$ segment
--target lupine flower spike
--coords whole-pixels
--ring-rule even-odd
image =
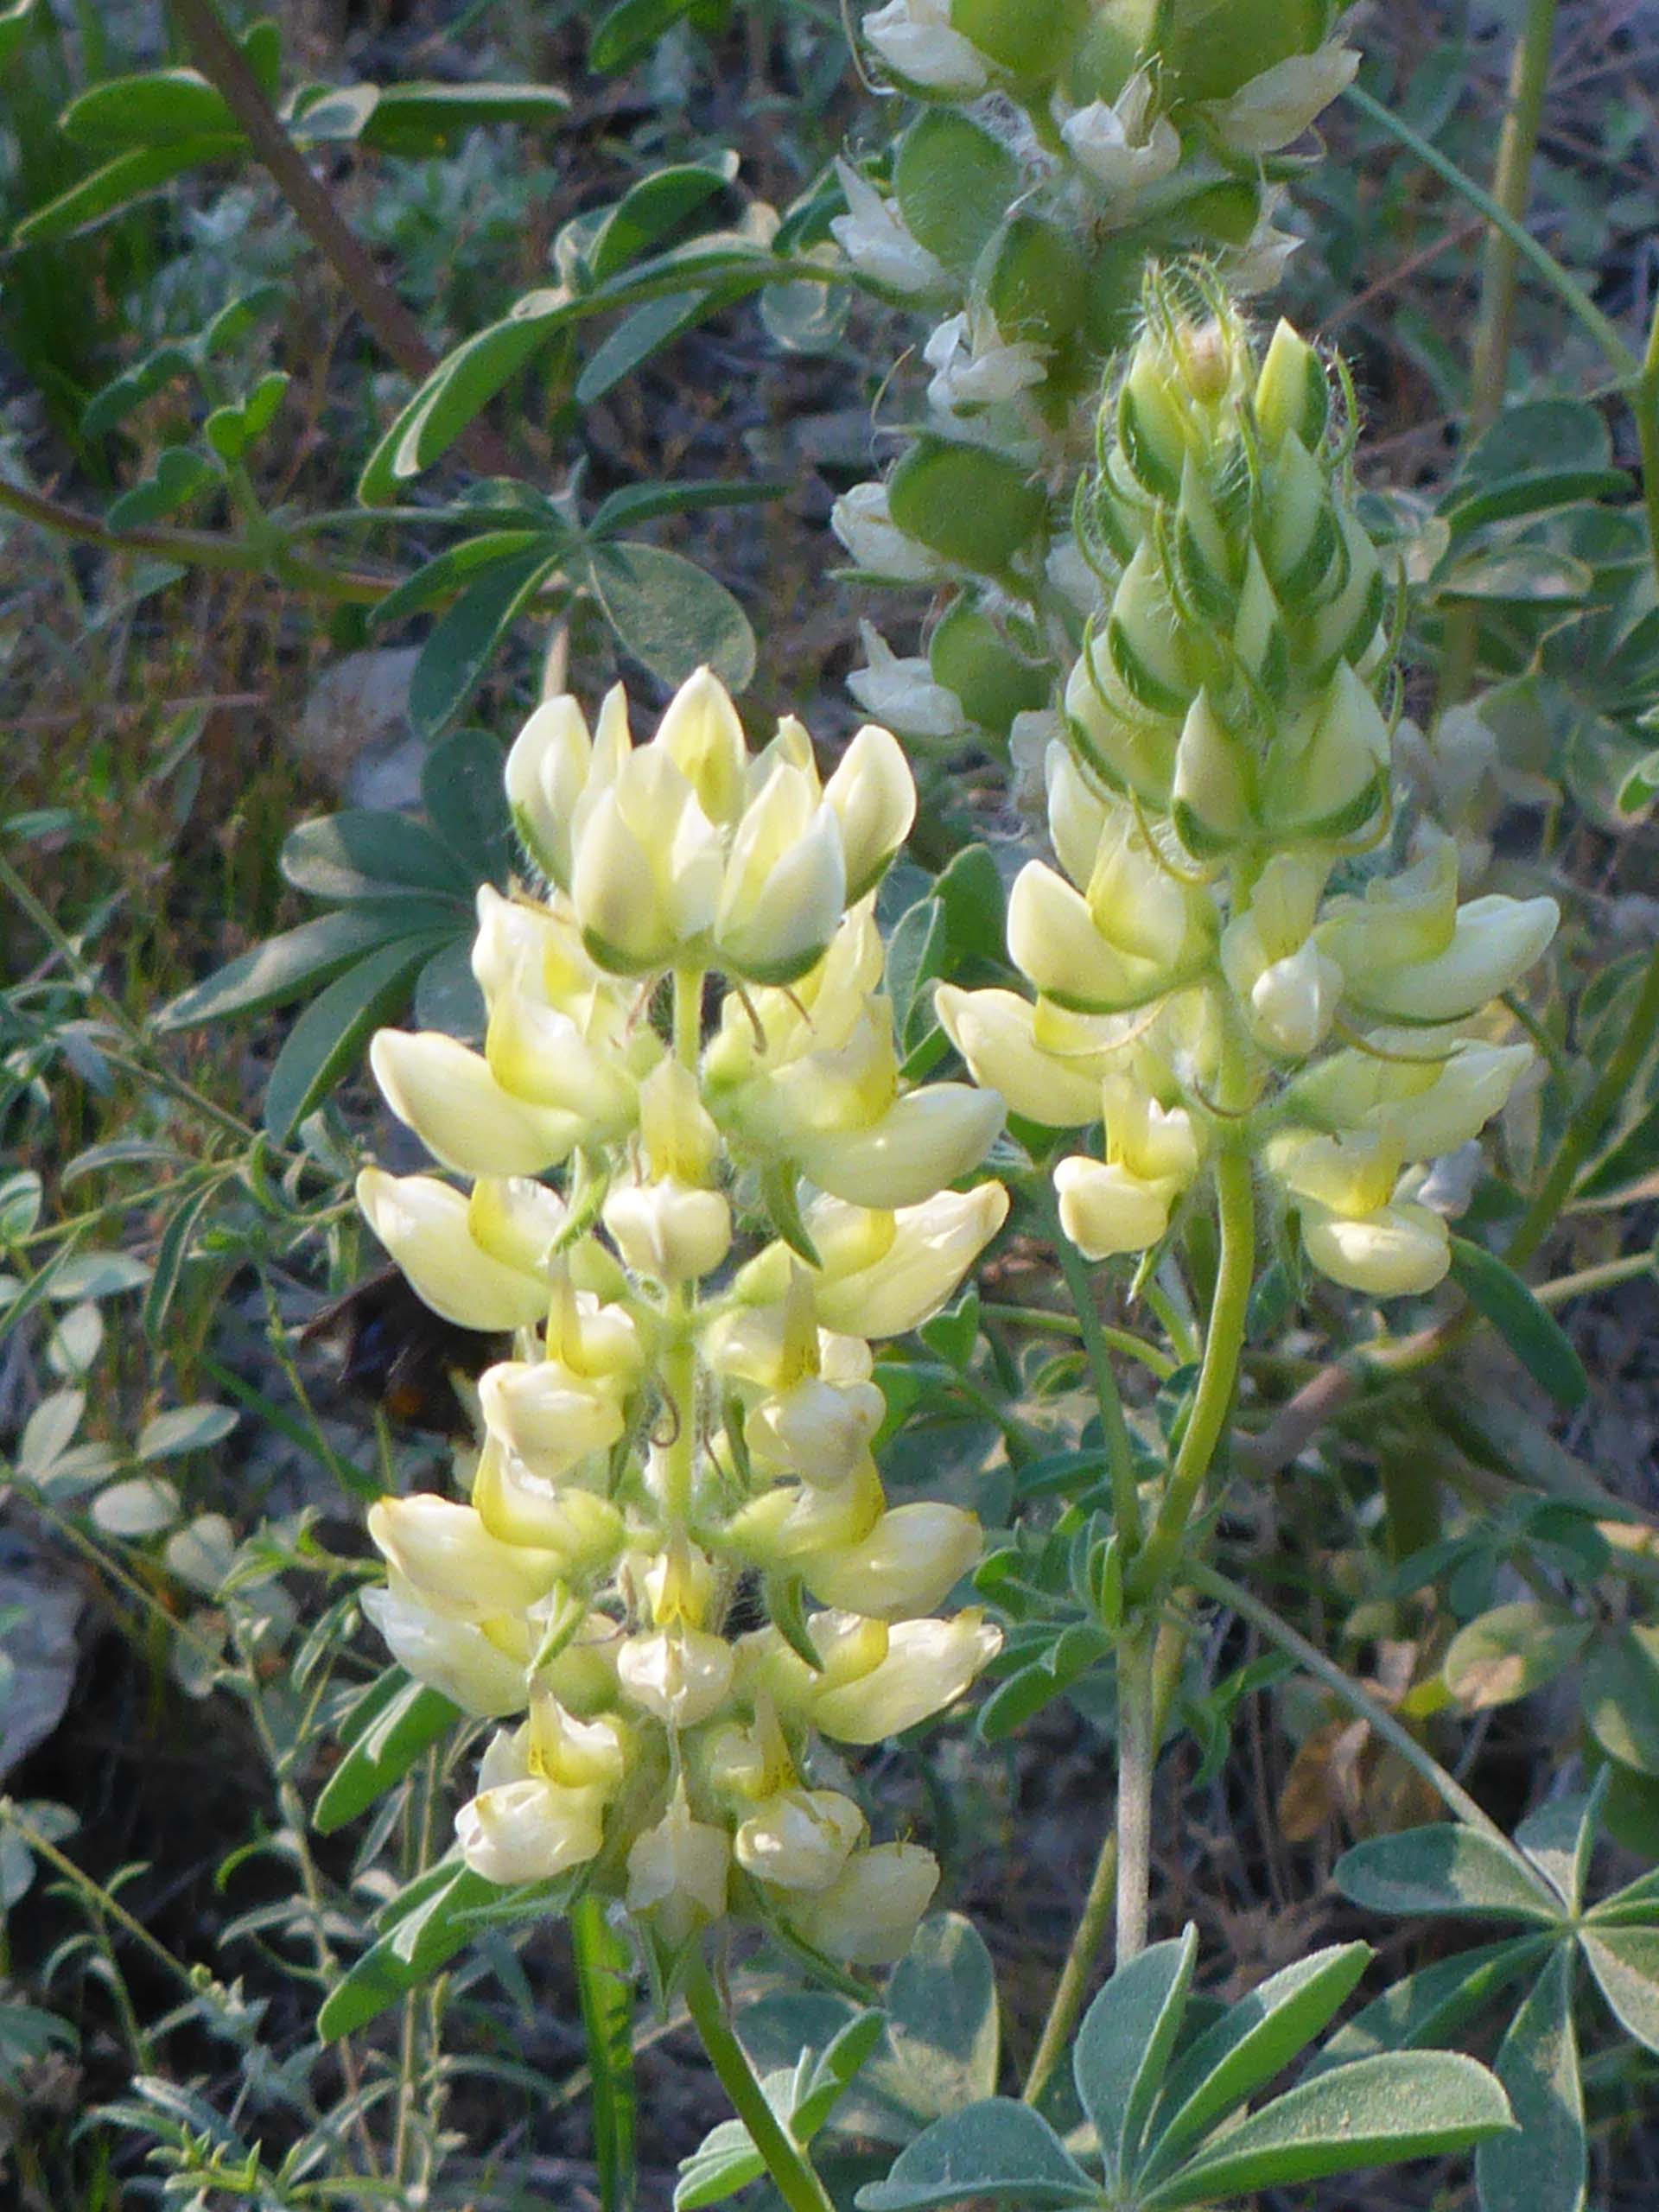
[[[441,1036],[381,1033],[371,1058],[388,1103],[457,1180],[365,1171],[358,1189],[365,1216],[422,1298],[454,1321],[517,1332],[514,1354],[480,1378],[478,1447],[460,1456],[467,1501],[433,1495],[383,1500],[369,1519],[389,1580],[364,1605],[402,1664],[470,1713],[500,1721],[456,1827],[467,1864],[501,1884],[566,1878],[623,1903],[669,1979],[702,1930],[729,1913],[760,1920],[840,1961],[874,1964],[900,1956],[938,1880],[931,1855],[908,1842],[872,1843],[861,1807],[817,1772],[817,1743],[874,1744],[952,1705],[999,1644],[981,1612],[934,1613],[980,1554],[975,1517],[943,1503],[887,1503],[870,1446],[886,1411],[870,1343],[913,1328],[949,1299],[1005,1217],[1007,1195],[994,1180],[957,1192],[999,1132],[1001,1099],[960,1083],[908,1087],[900,1077],[872,908],[876,885],[909,829],[916,799],[903,753],[885,728],[863,728],[823,784],[805,730],[789,720],[756,757],[722,685],[702,671],[680,690],[649,744],[635,745],[620,689],[590,730],[574,699],[553,698],[534,713],[508,758],[506,784],[518,834],[546,879],[542,893],[481,892],[473,963],[488,1013],[481,1053]],[[747,1235],[765,1193],[784,1200],[772,1241]],[[725,991],[704,1036],[705,980]]]

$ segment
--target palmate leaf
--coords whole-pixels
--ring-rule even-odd
[[[1552,1885],[1513,1849],[1473,1828],[1449,1822],[1369,1839],[1344,1854],[1332,1876],[1342,1893],[1368,1910],[1393,1914],[1486,1916],[1558,1924],[1566,1911]]]
[[[240,158],[247,152],[247,141],[238,134],[216,133],[136,148],[100,168],[19,222],[13,234],[16,245],[57,242],[107,220],[193,168]]]
[[[1659,1928],[1591,1923],[1580,1931],[1580,1945],[1603,1996],[1624,2028],[1649,2050],[1659,2052]]]
[[[1584,1404],[1589,1392],[1589,1379],[1577,1352],[1551,1314],[1538,1301],[1526,1284],[1496,1255],[1467,1239],[1453,1236],[1451,1241],[1452,1274],[1472,1305],[1494,1326],[1532,1375],[1559,1403],[1571,1409]]]
[[[823,2129],[880,2037],[884,2018],[878,2010],[853,2012],[821,2051],[801,2050],[792,2065],[768,2072],[760,2084],[770,2107],[798,2145],[805,2146]],[[721,2202],[764,2176],[766,2165],[742,2120],[734,2119],[715,2126],[696,2150],[682,2163],[673,2199],[675,2212],[694,2212]]]
[[[1496,2058],[1496,2073],[1510,2101],[1519,2133],[1492,2137],[1480,2145],[1477,2156],[1477,2180],[1484,2212],[1580,2212],[1584,2202],[1586,2164],[1583,2097],[1572,2004],[1576,1961],[1571,1945],[1559,1948],[1515,2016]]]
[[[1196,1959],[1198,1931],[1190,1924],[1181,1937],[1153,1945],[1115,1974],[1084,2016],[1073,2050],[1073,2075],[1079,2100],[1095,2128],[1109,2177],[1122,2177],[1133,2171],[1143,2128],[1153,2107],[1184,2015]]]
[[[885,2181],[862,2187],[855,2199],[861,2212],[922,2212],[922,2208],[956,2205],[973,2197],[1033,2208],[1099,2204],[1100,2189],[1070,2155],[1052,2126],[1028,2106],[1006,2098],[982,2101],[934,2124],[901,2152]]]
[[[1284,2188],[1368,2166],[1465,2151],[1514,2126],[1504,2092],[1486,2069],[1460,2053],[1388,2053],[1330,2070],[1299,2086],[1236,2125],[1140,2201],[1146,2212],[1174,2212],[1270,2188]]]
[[[416,733],[430,740],[454,721],[471,697],[502,637],[539,589],[561,566],[564,557],[563,542],[543,536],[530,550],[492,564],[456,598],[435,626],[423,647],[410,683],[409,716]]]
[[[255,947],[179,995],[153,1016],[153,1027],[161,1034],[267,1010],[310,992],[391,938],[458,927],[455,908],[435,902],[379,898],[315,918]]]
[[[354,1700],[341,1719],[339,1730],[344,1754],[317,1800],[312,1814],[312,1825],[318,1834],[330,1834],[351,1821],[403,1778],[425,1750],[454,1726],[461,1717],[458,1709],[441,1694],[413,1680],[400,1667],[385,1669]]]
[[[585,1869],[553,1881],[502,1889],[450,1856],[410,1883],[377,1916],[381,1935],[350,1967],[328,1995],[318,2014],[317,2031],[325,2044],[354,2031],[429,1978],[465,1947],[482,1927],[561,1914],[581,1892]]]
[[[1554,1936],[1541,1934],[1512,1937],[1459,1953],[1399,1981],[1351,2019],[1310,2061],[1303,2079],[1383,2051],[1445,2047],[1452,2042],[1495,1997],[1546,1956]]]
[[[757,643],[747,617],[734,596],[696,565],[668,550],[633,541],[610,540],[590,549],[588,576],[594,593],[623,648],[668,685],[677,685],[705,663],[735,693],[747,686],[754,671]]]
[[[1152,2155],[1141,2171],[1149,2180],[1169,2171],[1183,2150],[1271,2081],[1321,2031],[1352,1989],[1373,1954],[1367,1944],[1356,1943],[1326,1948],[1280,1972],[1236,2003],[1185,2053],[1170,2074],[1147,2132]]]
[[[264,1128],[275,1143],[286,1144],[297,1127],[356,1061],[372,1033],[401,1007],[417,972],[453,937],[453,930],[442,933],[400,937],[381,946],[335,980],[306,1009],[289,1033],[274,1065],[267,1088],[264,1117]]]

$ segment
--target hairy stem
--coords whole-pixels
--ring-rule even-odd
[[[706,1963],[699,1957],[686,1984],[684,1993],[690,2015],[716,2075],[739,2119],[743,2122],[788,2212],[835,2212],[833,2202],[807,2157],[777,2118],[731,2025]]]
[[[1118,1726],[1116,1809],[1116,1963],[1121,1967],[1137,1956],[1146,1946],[1149,1906],[1152,1795],[1157,1754],[1157,1736],[1154,1678],[1154,1637],[1149,1623],[1139,1621],[1127,1631],[1119,1647],[1117,1685]]]
[[[1103,1839],[1083,1907],[1022,2091],[1025,2102],[1037,2105],[1073,2037],[1112,1915],[1116,1894],[1119,1841],[1116,1821]],[[1159,1630],[1153,1661],[1154,1688],[1152,1737],[1154,1759],[1166,1725],[1185,1652],[1188,1624],[1184,1613],[1173,1612]]]
[[[1246,1152],[1229,1146],[1218,1154],[1215,1172],[1220,1230],[1220,1258],[1196,1397],[1151,1532],[1128,1578],[1127,1592],[1132,1601],[1143,1602],[1156,1591],[1174,1564],[1223,1433],[1236,1382],[1255,1268],[1255,1224],[1250,1161]]]
[[[0,477],[0,509],[10,511],[58,537],[97,544],[114,552],[145,553],[212,570],[277,575],[293,585],[338,602],[374,606],[390,593],[394,581],[337,571],[265,545],[213,533],[162,528],[114,529],[98,518]]]

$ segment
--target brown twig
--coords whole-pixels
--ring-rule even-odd
[[[345,222],[329,193],[296,149],[213,0],[168,0],[168,6],[199,67],[224,99],[304,230],[328,263],[385,352],[413,380],[423,382],[439,364],[416,318],[379,276],[367,251]],[[474,463],[491,475],[511,474],[512,461],[505,446],[486,424],[474,423],[460,440]]]

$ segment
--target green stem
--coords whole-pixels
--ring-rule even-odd
[[[1519,226],[1524,219],[1548,81],[1557,0],[1529,0],[1525,22],[1513,54],[1508,102],[1494,171],[1493,198]],[[1468,434],[1472,440],[1496,421],[1503,405],[1520,258],[1514,236],[1494,226],[1488,230],[1483,270],[1480,316],[1473,349]]]
[[[1623,1256],[1586,1268],[1535,1287],[1534,1294],[1541,1305],[1552,1308],[1581,1296],[1591,1295],[1628,1281],[1643,1277],[1653,1278],[1656,1269],[1654,1252],[1646,1251]]]
[[[986,1320],[1039,1332],[1083,1338],[1084,1325],[1078,1316],[1046,1308],[1011,1304],[988,1299],[983,1308]],[[1108,1350],[1141,1363],[1160,1381],[1175,1372],[1176,1361],[1155,1345],[1129,1332],[1102,1324],[1099,1335]]]
[[[1518,226],[1524,220],[1548,79],[1556,0],[1528,0],[1527,16],[1513,55],[1507,105],[1494,172],[1493,198]],[[1502,410],[1508,374],[1518,272],[1518,251],[1512,234],[1494,225],[1488,229],[1483,270],[1480,313],[1471,365],[1471,395],[1464,437],[1471,444],[1497,420]],[[1478,650],[1478,611],[1472,604],[1457,610],[1448,625],[1437,702],[1442,710],[1467,696],[1474,675]]]
[[[1119,1839],[1116,1821],[1107,1830],[1098,1852],[1084,1904],[1070,1945],[1022,2093],[1026,2103],[1037,2105],[1073,2037],[1113,1912],[1117,1887]],[[1154,1657],[1154,1712],[1152,1738],[1154,1746],[1161,1743],[1184,1659],[1188,1623],[1184,1612],[1174,1612],[1160,1629]]]
[[[1145,1949],[1149,1911],[1152,1796],[1157,1752],[1154,1677],[1154,1641],[1151,1625],[1142,1618],[1128,1628],[1119,1646],[1117,1681],[1118,1732],[1116,1808],[1116,1965],[1122,1967]]]
[[[835,2212],[833,2202],[807,2157],[785,2130],[772,2110],[728,2019],[705,1961],[697,1959],[683,1992],[690,2015],[716,2075],[738,2118],[743,2122],[788,2212]]]
[[[1512,1859],[1531,1870],[1499,1826],[1398,1719],[1267,1604],[1205,1563],[1194,1561],[1187,1567],[1187,1578],[1193,1588],[1251,1623],[1367,1723],[1379,1738],[1388,1743],[1435,1791],[1456,1818],[1496,1841]]]
[[[1050,1240],[1071,1300],[1084,1347],[1088,1357],[1100,1414],[1113,1499],[1114,1525],[1126,1556],[1135,1553],[1141,1542],[1141,1527],[1134,1454],[1108,1342],[1096,1304],[1093,1285],[1086,1263],[1061,1226],[1052,1195],[1047,1201]]]
[[[269,575],[276,569],[285,582],[339,602],[374,606],[388,595],[395,581],[339,572],[284,551],[278,556],[268,547],[210,533],[159,528],[114,529],[95,517],[0,478],[0,508],[14,512],[57,537],[98,544],[117,553],[145,553],[212,570]]]
[[[1214,1166],[1220,1230],[1220,1257],[1198,1382],[1192,1411],[1150,1535],[1128,1576],[1126,1592],[1131,1602],[1144,1602],[1157,1590],[1176,1560],[1223,1433],[1236,1385],[1243,1343],[1255,1262],[1254,1198],[1249,1155],[1230,1146],[1220,1152]]]

